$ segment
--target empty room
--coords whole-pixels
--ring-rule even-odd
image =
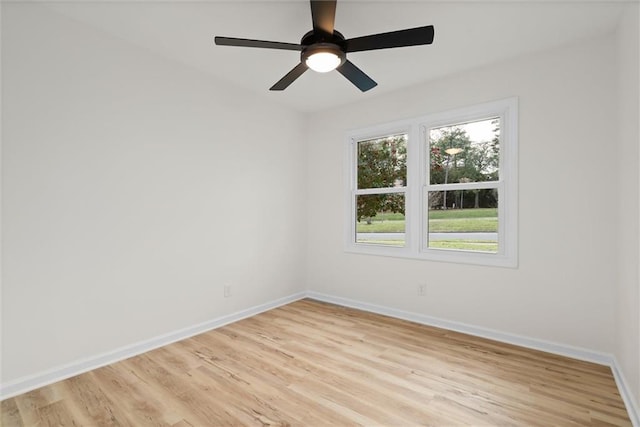
[[[182,1],[0,0],[1,161],[1,245],[0,426],[419,426],[640,426],[640,10],[638,0],[488,1],[290,0]]]

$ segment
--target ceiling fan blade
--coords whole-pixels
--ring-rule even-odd
[[[350,61],[346,60],[344,64],[337,68],[337,70],[363,92],[365,92],[371,89],[378,84]]]
[[[313,29],[316,34],[321,34],[327,37],[332,37],[334,31],[334,27],[336,7],[336,0],[310,0],[313,25]]]
[[[349,39],[346,42],[347,46],[346,51],[351,52],[365,51],[390,48],[420,45],[431,44],[434,38],[434,27],[431,25],[420,27],[360,37]]]
[[[306,64],[301,62],[269,89],[272,91],[281,91],[285,89],[306,71],[308,68]]]
[[[257,40],[237,38],[215,36],[214,41],[216,45],[245,47],[264,48],[287,50],[294,50],[299,51],[303,48],[300,44],[267,41]]]

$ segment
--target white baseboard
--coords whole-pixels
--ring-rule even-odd
[[[620,393],[629,414],[633,427],[640,427],[640,407],[638,407],[637,402],[630,389],[621,371],[616,357],[612,355],[613,362],[611,368]]]
[[[353,308],[401,319],[421,324],[445,329],[480,337],[564,356],[608,366],[611,368],[613,375],[634,427],[640,427],[640,411],[633,396],[619,368],[617,361],[613,355],[557,343],[531,338],[490,329],[405,311],[336,296],[309,291],[307,297],[316,300]]]
[[[502,342],[538,350],[605,365],[611,365],[612,359],[611,355],[584,349],[526,337],[463,323],[396,309],[339,297],[313,292],[308,292],[306,297],[318,300],[397,318],[421,324],[436,327]]]
[[[195,325],[97,355],[76,361],[42,372],[17,379],[0,385],[0,401],[80,374],[97,368],[123,360],[143,353],[193,336],[272,309],[298,300],[306,297],[306,292],[300,292],[295,294],[217,318]]]
[[[616,359],[613,355],[503,332],[401,310],[311,291],[298,293],[243,310],[202,323],[91,357],[77,361],[0,385],[0,401],[67,378],[140,354],[243,319],[304,298],[308,298],[362,310],[431,326],[437,327],[538,350],[605,365],[611,367],[613,375],[634,427],[640,427],[640,412],[635,399],[623,376]]]

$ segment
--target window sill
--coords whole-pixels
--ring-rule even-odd
[[[414,260],[444,262],[451,263],[476,265],[492,267],[514,268],[518,268],[518,261],[516,257],[498,253],[473,252],[469,251],[438,249],[416,251],[406,247],[387,247],[371,244],[350,244],[345,247],[345,252],[351,254],[370,255]]]

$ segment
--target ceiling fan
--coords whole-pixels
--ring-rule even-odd
[[[305,34],[299,44],[247,39],[215,36],[215,45],[277,49],[301,51],[301,62],[269,89],[273,91],[281,91],[285,89],[299,77],[309,68],[319,72],[328,72],[335,69],[363,92],[367,91],[376,86],[376,82],[346,58],[347,53],[410,46],[432,44],[434,36],[434,29],[432,25],[347,39],[339,32],[334,29],[336,5],[336,0],[310,0],[313,29]]]

